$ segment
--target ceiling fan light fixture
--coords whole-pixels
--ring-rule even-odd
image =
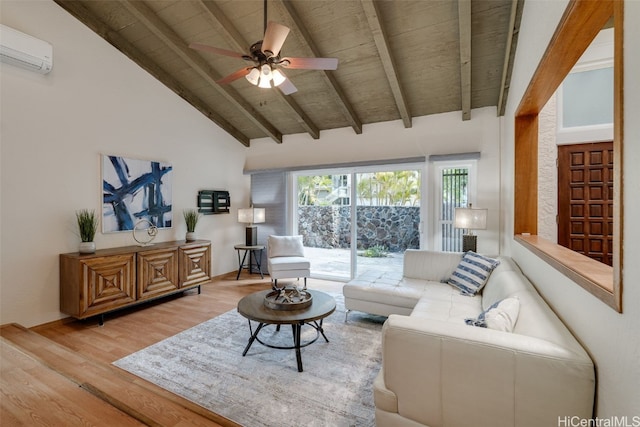
[[[262,88],[271,88],[272,72],[270,65],[266,64],[265,64],[261,66],[260,78],[258,86]]]
[[[273,83],[275,87],[279,86],[281,84],[286,80],[286,77],[280,70],[276,69],[272,72]]]
[[[245,77],[250,83],[254,85],[258,85],[258,83],[260,76],[260,72],[257,68],[253,68]]]
[[[261,68],[261,79],[265,79],[270,81],[272,78],[272,70],[270,65],[268,64],[264,64]]]
[[[253,62],[254,66],[241,68],[223,78],[216,80],[218,85],[229,84],[243,77],[251,84],[265,89],[274,87],[278,87],[283,94],[288,95],[297,91],[295,86],[279,68],[280,67],[295,69],[318,70],[337,70],[338,58],[308,58],[280,57],[281,49],[290,31],[288,27],[272,21],[267,22],[267,0],[264,0],[264,37],[250,46],[249,55],[198,43],[191,43],[189,47],[197,50],[201,50]]]
[[[258,87],[263,88],[271,88],[271,80],[263,77],[261,77],[259,81]]]

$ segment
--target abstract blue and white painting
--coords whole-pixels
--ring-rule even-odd
[[[132,230],[140,219],[146,219],[159,228],[172,227],[172,167],[170,163],[126,158],[116,156],[102,155],[103,214],[102,223],[104,233]]]

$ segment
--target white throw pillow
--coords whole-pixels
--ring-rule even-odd
[[[463,294],[472,296],[479,292],[486,283],[492,271],[499,265],[500,261],[495,259],[486,257],[478,254],[472,251],[468,251],[464,255],[462,259],[447,281],[447,283],[460,289]]]
[[[301,235],[295,236],[277,236],[271,235],[268,239],[268,256],[271,257],[304,257],[304,250],[302,237]]]
[[[482,327],[507,332],[512,332],[516,324],[519,313],[520,303],[518,297],[509,297],[495,303],[475,319],[466,319],[465,322],[470,325]]]

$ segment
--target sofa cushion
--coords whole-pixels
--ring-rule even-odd
[[[411,317],[414,317],[427,320],[436,320],[446,322],[451,322],[463,325],[465,318],[476,317],[482,312],[481,300],[482,298],[480,294],[473,296],[462,295],[459,290],[445,283],[433,282],[429,282],[429,284],[411,313]]]
[[[343,288],[343,293],[346,299],[362,300],[392,306],[412,309],[428,287],[427,282],[413,279],[403,279],[398,274],[379,272],[373,272],[368,274],[364,274],[350,281]]]
[[[449,278],[447,283],[458,288],[463,294],[470,295],[474,295],[479,292],[486,283],[491,273],[495,267],[499,265],[500,261],[496,259],[491,258],[480,255],[472,251],[465,253],[458,265]]]
[[[489,258],[494,258],[500,261],[499,265],[495,267],[490,277],[497,273],[507,271],[515,271],[521,273],[521,271],[517,265],[510,257],[499,256],[485,255],[491,257]]]
[[[492,272],[490,277],[482,291],[483,304],[483,310],[487,310],[491,306],[497,302],[523,291],[532,291],[533,287],[523,274],[517,271],[502,271],[497,268]]]
[[[466,324],[507,332],[512,332],[515,326],[518,317],[520,305],[518,297],[509,297],[495,303],[485,311],[484,311],[476,318],[468,318],[464,320]]]
[[[458,252],[448,252],[408,249],[404,252],[403,271],[403,276],[407,278],[418,279],[441,282],[447,280],[462,258],[462,253]]]

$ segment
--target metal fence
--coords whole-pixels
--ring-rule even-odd
[[[442,200],[440,221],[441,225],[442,246],[441,250],[446,251],[462,251],[462,236],[465,230],[454,228],[455,207],[466,207],[468,199],[468,168],[447,168],[442,170],[441,183],[442,181]]]

